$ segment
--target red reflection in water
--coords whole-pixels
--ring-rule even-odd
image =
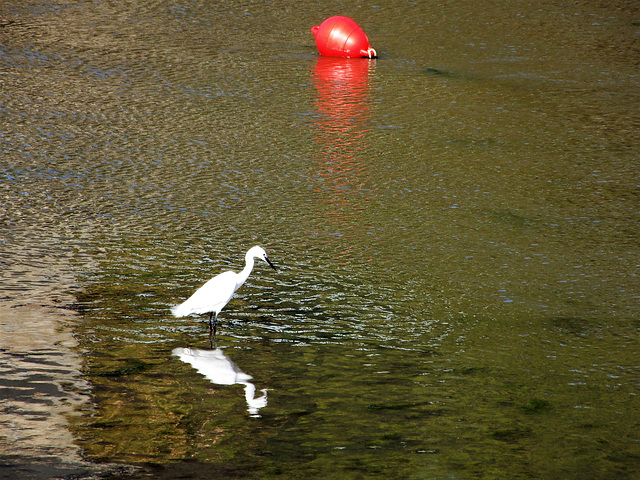
[[[359,215],[366,206],[371,188],[366,164],[361,157],[363,152],[368,148],[367,133],[370,129],[365,126],[370,116],[369,93],[370,76],[375,63],[366,59],[349,59],[325,57],[319,56],[312,74],[312,80],[317,90],[316,108],[320,114],[317,123],[316,141],[322,146],[317,162],[319,168],[318,177],[321,181],[316,182],[314,189],[324,195],[323,202],[329,206],[328,212],[325,212],[334,231],[328,233],[341,237],[345,242],[344,251],[340,252],[341,258],[346,261],[350,260],[353,247],[347,238],[362,235],[369,227],[362,225]]]

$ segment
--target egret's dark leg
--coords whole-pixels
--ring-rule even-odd
[[[214,336],[215,338],[216,333],[217,313],[216,314],[214,319],[213,315],[213,311],[212,313],[211,311],[209,321],[210,331],[210,335]]]

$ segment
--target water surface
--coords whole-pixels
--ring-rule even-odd
[[[7,372],[1,424],[5,439],[27,432],[28,402],[65,404],[44,420],[69,434],[53,449],[44,428],[21,450],[8,440],[1,443],[8,468],[42,479],[63,458],[71,472],[121,472],[140,465],[139,475],[206,477],[214,468],[221,476],[259,478],[548,478],[632,478],[638,475],[638,186],[638,11],[632,2],[609,5],[512,2],[508,4],[383,2],[379,4],[302,3],[96,2],[32,2],[8,4],[0,9],[2,150],[2,367]],[[241,269],[245,250],[262,244],[279,271],[260,265],[222,314],[216,342],[210,342],[205,318],[173,319],[169,309],[222,269]],[[318,58],[309,29],[334,13],[350,15],[362,25],[381,58],[374,60]],[[62,366],[34,380],[56,389],[23,399],[14,388],[36,352]],[[37,457],[45,466],[29,468]]]

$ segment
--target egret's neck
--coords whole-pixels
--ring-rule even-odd
[[[243,285],[251,273],[254,266],[254,258],[247,256],[245,260],[246,262],[245,266],[242,271],[238,273],[236,285],[236,290],[242,285]]]

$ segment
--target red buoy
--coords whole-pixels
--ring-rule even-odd
[[[333,57],[360,57],[375,58],[377,55],[375,50],[369,45],[369,41],[363,30],[359,27],[355,21],[348,17],[340,16],[335,16],[327,19],[319,26],[312,27],[311,30],[315,37],[317,47],[321,55]]]

